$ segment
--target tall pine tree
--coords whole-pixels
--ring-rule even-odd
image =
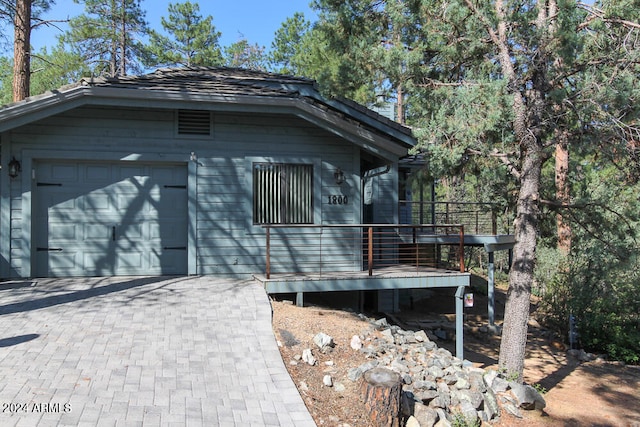
[[[85,14],[72,19],[69,24],[70,30],[64,34],[62,39],[71,51],[78,53],[92,70],[94,75],[120,76],[140,71],[140,58],[143,53],[142,37],[146,35],[148,30],[144,11],[140,8],[140,0],[85,0]]]
[[[43,23],[37,20],[39,14],[49,9],[50,5],[50,1],[46,0],[16,0],[15,3],[4,1],[0,2],[0,18],[11,23],[14,29],[13,50],[14,51],[12,85],[12,97],[13,101],[19,101],[24,99],[30,95],[31,63],[31,32],[34,27]]]
[[[204,18],[199,13],[199,5],[187,1],[183,3],[169,4],[168,8],[169,18],[161,17],[161,24],[167,36],[154,30],[150,31],[150,42],[147,48],[148,56],[144,64],[151,66],[218,66],[223,64],[222,52],[219,43],[220,34],[212,23],[214,17],[208,16]]]
[[[419,150],[427,154],[431,176],[472,171],[492,180],[510,180],[513,192],[503,194],[516,211],[514,231],[517,240],[512,264],[499,363],[507,371],[522,379],[531,291],[533,282],[542,206],[555,206],[559,209],[570,209],[571,202],[560,175],[558,193],[546,190],[545,166],[556,154],[556,146],[599,153],[601,160],[632,172],[636,166],[632,161],[638,138],[638,77],[640,73],[638,58],[638,1],[632,0],[614,4],[607,1],[590,6],[570,0],[528,0],[523,2],[456,0],[444,2],[440,0],[352,0],[348,1],[316,0],[327,47],[338,55],[344,53],[346,69],[359,70],[333,86],[339,94],[342,85],[376,89],[386,83],[396,97],[406,94],[407,116],[420,142]],[[567,162],[561,159],[559,169],[569,173]]]

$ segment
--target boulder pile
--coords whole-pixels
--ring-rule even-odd
[[[422,427],[461,425],[476,425],[498,421],[502,411],[506,411],[517,417],[522,417],[521,410],[542,410],[545,406],[545,400],[535,387],[515,382],[495,370],[486,370],[474,367],[470,362],[454,357],[448,350],[438,347],[424,331],[406,331],[395,325],[389,325],[386,319],[367,319],[373,327],[352,338],[350,344],[352,350],[364,353],[369,361],[348,371],[348,380],[356,382],[370,369],[384,367],[396,372],[402,377],[402,418],[407,426]],[[322,332],[314,340],[318,351],[327,352],[333,345],[333,339]],[[324,378],[325,385],[333,383],[333,378]],[[304,357],[304,361],[311,364],[311,359]],[[306,349],[305,353],[311,353],[311,349]]]

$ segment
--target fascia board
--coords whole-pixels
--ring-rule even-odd
[[[342,137],[373,153],[384,157],[397,159],[407,155],[408,148],[390,140],[382,137],[364,128],[351,123],[312,105],[304,102],[299,102],[296,106],[299,111],[298,116]]]
[[[39,96],[35,99],[13,104],[6,107],[0,111],[0,133],[20,126],[25,125],[50,116],[84,105],[86,102],[86,96],[90,93],[91,89],[86,87],[76,87],[67,91],[58,91]]]
[[[337,100],[327,99],[320,97],[315,89],[304,88],[300,88],[299,91],[301,95],[314,99],[327,105],[339,111],[352,117],[357,120],[366,124],[380,131],[388,134],[401,141],[411,147],[415,146],[416,141],[413,137],[390,127],[355,109]]]

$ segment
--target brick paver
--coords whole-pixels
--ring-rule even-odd
[[[240,425],[263,426],[315,426],[281,359],[271,327],[271,309],[265,291],[255,282],[228,281],[209,277],[148,277],[142,278],[121,277],[111,278],[38,279],[0,283],[0,426],[229,426]]]

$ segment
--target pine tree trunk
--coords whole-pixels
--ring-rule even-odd
[[[364,373],[360,388],[365,406],[369,414],[372,425],[382,427],[399,427],[400,423],[400,406],[402,387],[402,381],[400,375],[386,368],[375,368]]]
[[[569,170],[569,135],[566,127],[562,127],[554,129],[554,138],[556,142],[555,151],[555,175],[556,197],[557,201],[564,205],[570,204],[570,188],[568,176]],[[557,248],[564,255],[568,255],[571,247],[572,231],[570,223],[566,219],[561,209],[556,216],[557,240]],[[549,35],[552,36],[558,32],[558,24],[555,18],[558,11],[557,0],[548,0],[547,4],[547,10],[543,11],[543,16],[540,18],[553,17],[549,20]],[[554,60],[554,68],[560,70],[564,68],[564,60],[560,54]],[[562,117],[561,107],[557,104],[554,108],[554,112],[558,117]],[[562,91],[562,85],[558,83],[556,88]]]
[[[546,83],[543,70],[532,70],[533,86],[525,91],[515,71],[509,44],[509,29],[504,0],[495,0],[494,9],[498,18],[496,30],[491,29],[489,33],[499,52],[499,60],[504,77],[509,83],[513,97],[513,124],[514,134],[520,148],[521,167],[518,176],[520,186],[516,206],[515,234],[516,242],[513,252],[513,262],[511,267],[499,357],[499,366],[507,371],[508,376],[515,375],[518,382],[522,382],[523,376],[530,304],[531,288],[534,277],[535,256],[537,241],[539,206],[539,194],[543,154],[537,127],[542,121],[544,106],[543,89]],[[546,19],[544,12],[540,10],[537,23],[542,26]],[[466,0],[473,9],[473,2]]]
[[[31,23],[31,0],[17,0],[14,21],[14,58],[13,81],[12,91],[13,97],[13,101],[20,101],[28,97],[30,93],[30,45]]]
[[[542,159],[540,151],[531,146],[525,153],[522,169],[521,184],[516,208],[515,235],[516,241],[513,260],[509,277],[509,282],[499,357],[499,366],[506,370],[507,376],[516,375],[518,381],[522,382],[523,376],[530,304],[531,287],[534,277],[535,256],[537,240],[539,208],[539,191],[541,175]]]
[[[570,193],[568,177],[569,161],[569,154],[566,131],[557,136],[557,140],[555,154],[555,175],[556,195],[557,201],[566,206],[570,201]],[[565,218],[561,210],[556,216],[557,238],[557,246],[560,252],[564,255],[568,255],[570,251],[571,245],[572,231],[569,223]]]
[[[120,46],[120,57],[119,76],[126,76],[127,47],[127,40],[126,15],[127,17],[126,8],[126,1],[122,0],[121,11],[121,18],[120,29],[121,33]]]

